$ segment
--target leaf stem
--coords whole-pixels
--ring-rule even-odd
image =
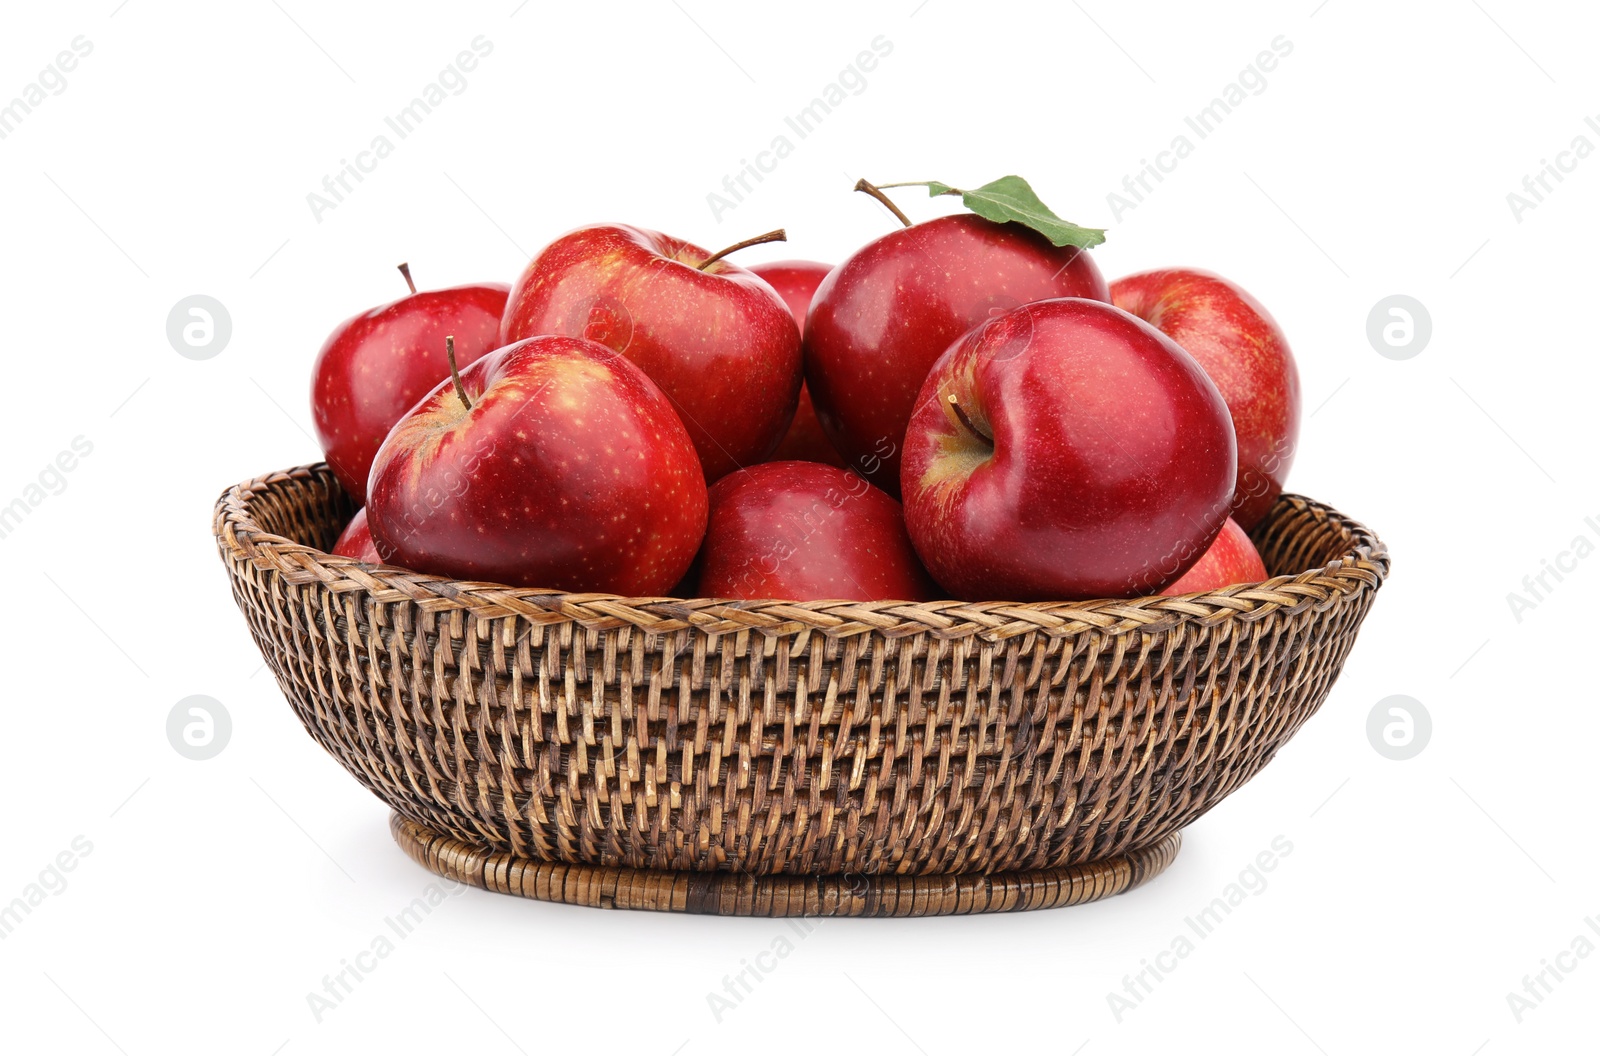
[[[855,191],[866,193],[880,202],[906,227],[912,227],[913,223],[878,186],[871,183],[863,178],[858,180],[854,188]]]
[[[447,335],[446,339],[447,357],[454,386],[457,395],[467,410],[472,409],[472,404],[463,386],[456,362],[454,339],[453,335]]]
[[[710,265],[732,253],[755,245],[781,241],[786,241],[786,231],[781,228],[739,242],[725,248],[707,258],[697,265],[697,269],[703,271]]]

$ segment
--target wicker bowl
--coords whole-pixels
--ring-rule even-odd
[[[325,554],[355,508],[324,463],[265,476],[230,488],[215,506],[215,533],[237,603],[278,683],[312,736],[391,809],[394,838],[422,865],[461,881],[530,897],[598,906],[759,915],[918,915],[1045,907],[1086,902],[1136,886],[1173,860],[1182,829],[1258,772],[1324,701],[1390,564],[1383,544],[1366,528],[1307,498],[1283,495],[1253,536],[1274,579],[1200,595],[1057,604],[728,602],[560,593],[455,581]]]

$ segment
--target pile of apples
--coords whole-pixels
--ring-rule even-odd
[[[311,391],[315,424],[331,469],[362,508],[334,546],[335,554],[458,579],[626,596],[809,600],[1071,600],[1196,592],[1267,578],[1248,533],[1278,497],[1294,454],[1301,409],[1297,371],[1285,336],[1265,309],[1234,283],[1190,268],[1150,271],[1107,284],[1088,252],[1104,234],[1059,220],[1017,176],[968,191],[931,182],[928,193],[959,195],[969,211],[913,224],[877,186],[858,184],[904,223],[835,266],[793,260],[741,268],[727,254],[785,237],[777,231],[714,254],[666,234],[619,224],[588,225],[561,236],[536,255],[513,287],[490,283],[417,293],[402,298],[341,323],[319,352]]]

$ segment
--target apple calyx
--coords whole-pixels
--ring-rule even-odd
[[[402,263],[398,265],[398,269],[404,278],[409,288],[410,293],[414,295],[418,292],[410,271],[409,263]]]
[[[914,226],[912,222],[879,187],[862,178],[858,180],[853,189],[858,192],[866,193],[884,205],[907,228]]]
[[[696,266],[697,270],[703,271],[712,264],[732,253],[756,245],[787,240],[786,230],[781,228],[733,244],[711,255]]]
[[[917,186],[928,188],[929,196],[958,195],[967,209],[980,216],[996,222],[1017,222],[1043,235],[1056,247],[1074,246],[1085,250],[1105,242],[1105,229],[1085,228],[1060,218],[1042,202],[1026,180],[1017,175],[1007,175],[975,189],[965,190],[937,181],[912,181],[883,184],[869,191],[887,204],[887,199],[879,193],[882,189]],[[904,215],[890,204],[891,209],[904,220]],[[865,190],[858,182],[857,190]]]
[[[463,386],[456,362],[454,339],[453,335],[447,335],[445,341],[450,372],[456,394],[466,410],[471,410],[472,404]]]
[[[994,443],[993,437],[986,433],[978,426],[961,405],[956,395],[952,393],[947,395],[946,399],[949,407],[962,428],[978,440],[992,448]]]

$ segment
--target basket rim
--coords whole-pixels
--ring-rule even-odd
[[[1284,504],[1342,531],[1351,542],[1336,560],[1300,572],[1197,594],[1057,602],[958,601],[898,602],[687,599],[570,592],[451,579],[388,565],[368,565],[263,530],[254,518],[253,500],[274,488],[320,482],[324,487],[338,488],[326,461],[261,475],[228,488],[217,499],[212,527],[224,561],[249,564],[299,585],[318,583],[336,594],[364,593],[376,602],[414,602],[431,614],[459,612],[484,620],[517,616],[538,624],[573,623],[596,631],[631,626],[654,634],[693,629],[710,634],[753,632],[778,638],[812,630],[828,637],[931,635],[938,638],[976,637],[993,642],[1029,633],[1068,636],[1092,630],[1104,633],[1159,632],[1183,622],[1253,621],[1310,607],[1325,608],[1346,595],[1379,588],[1390,570],[1389,550],[1373,531],[1331,507],[1298,494],[1282,493],[1273,510]]]

